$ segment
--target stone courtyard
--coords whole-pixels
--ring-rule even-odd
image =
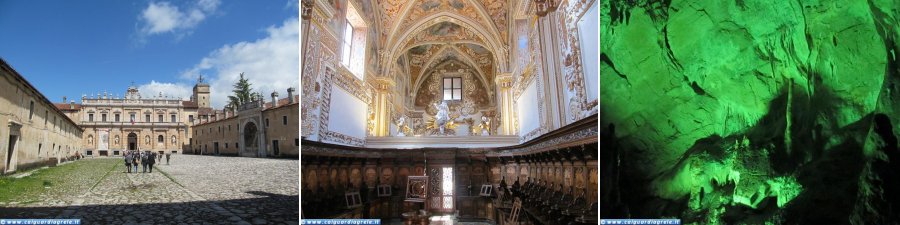
[[[15,196],[6,202],[0,202],[0,218],[80,218],[84,224],[297,224],[299,219],[298,196],[298,160],[186,155],[173,155],[169,166],[163,161],[155,166],[153,173],[126,173],[122,158],[107,158],[85,159],[48,169],[73,169],[52,177],[42,178],[45,186],[43,191],[38,191],[31,196]],[[6,178],[6,183],[0,182],[0,187],[34,175],[25,175],[21,178]]]

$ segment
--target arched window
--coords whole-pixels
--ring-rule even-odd
[[[161,135],[159,135],[158,138],[158,143],[163,143],[164,141],[164,137]]]

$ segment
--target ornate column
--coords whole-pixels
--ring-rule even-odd
[[[513,101],[513,95],[512,88],[514,79],[511,73],[502,73],[496,76],[495,81],[497,88],[497,97],[499,98],[498,105],[501,118],[499,130],[497,132],[498,135],[513,135],[517,132],[514,130],[513,123],[515,112]]]
[[[389,102],[390,102],[390,93],[396,83],[393,80],[387,77],[376,77],[371,82],[374,88],[373,93],[373,109],[375,116],[373,136],[389,136],[390,132],[389,130],[391,122]]]

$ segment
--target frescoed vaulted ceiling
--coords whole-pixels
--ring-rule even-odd
[[[406,76],[402,83],[413,96],[423,92],[418,91],[434,72],[438,66],[446,67],[448,61],[453,61],[452,65],[462,66],[472,71],[479,91],[493,92],[493,80],[497,72],[507,71],[509,44],[508,40],[510,15],[512,1],[504,0],[369,0],[366,5],[371,4],[375,10],[378,49],[376,53],[382,63],[378,66],[382,74],[396,73]]]

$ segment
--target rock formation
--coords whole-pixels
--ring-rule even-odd
[[[897,137],[900,132],[900,4],[895,0],[801,0],[775,1],[753,0],[601,0],[600,99],[601,147],[601,214],[603,218],[680,218],[687,224],[900,224],[900,154]]]

